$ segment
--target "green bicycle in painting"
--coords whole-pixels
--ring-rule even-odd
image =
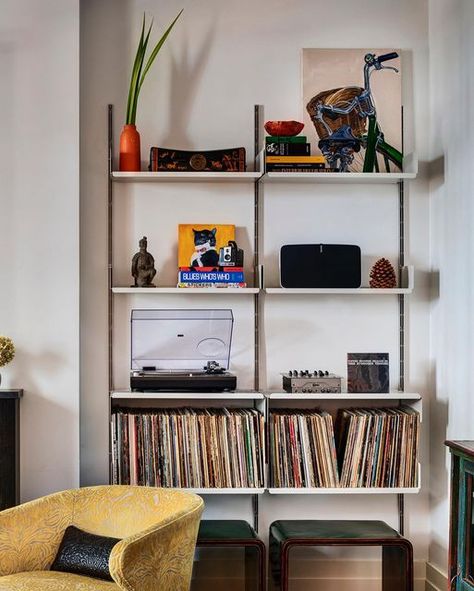
[[[393,52],[378,56],[370,52],[364,56],[364,87],[350,86],[321,92],[311,99],[306,107],[320,139],[318,145],[329,166],[341,172],[353,171],[356,155],[363,155],[362,172],[394,172],[402,170],[403,156],[401,152],[386,141],[378,120],[375,104],[370,84],[371,74],[377,70],[388,69],[398,72],[397,68],[382,65],[385,62],[398,58],[398,53]]]

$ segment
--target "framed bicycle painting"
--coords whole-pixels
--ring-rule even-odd
[[[399,51],[392,49],[302,49],[302,77],[305,124],[313,143],[325,157],[329,167],[342,172],[401,172],[403,163],[402,146],[401,71]]]

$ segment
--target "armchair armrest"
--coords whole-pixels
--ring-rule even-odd
[[[4,511],[0,513],[0,576],[26,571],[41,570],[48,569],[53,560],[65,529],[71,523],[72,513],[72,496],[70,492],[66,491],[41,498]]]
[[[200,518],[203,510],[203,501],[201,503],[175,513],[161,523],[133,536],[124,539],[113,548],[109,562],[109,566],[112,577],[121,588],[127,591],[189,591],[192,572],[194,553]]]

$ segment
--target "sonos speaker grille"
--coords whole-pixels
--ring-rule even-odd
[[[361,284],[361,254],[360,247],[353,245],[327,244],[302,244],[300,245],[285,245],[281,247],[280,256],[280,278],[281,286],[285,288],[358,288]]]

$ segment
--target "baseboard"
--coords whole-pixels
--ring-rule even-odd
[[[290,582],[292,591],[381,591],[381,566],[379,560],[326,559],[320,560],[300,559],[296,558],[291,560]],[[242,561],[236,558],[226,560],[215,554],[211,560],[206,559],[198,560],[195,564],[192,591],[242,591],[243,585]],[[439,591],[435,585],[431,588],[426,586],[426,563],[422,561],[415,561],[415,591]],[[440,591],[446,591],[444,586]]]
[[[446,591],[448,588],[448,579],[447,574],[431,563],[427,562],[426,565],[426,591]]]

